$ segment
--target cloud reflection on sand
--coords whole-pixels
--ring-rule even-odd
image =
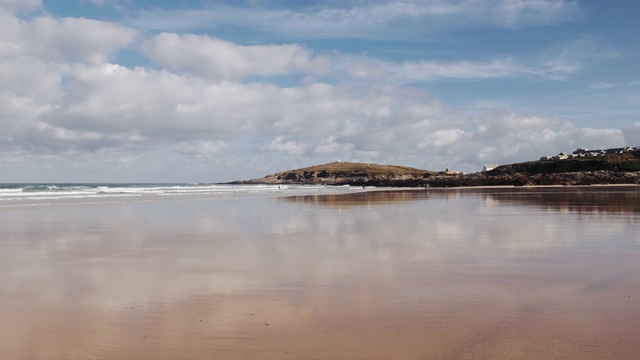
[[[80,208],[71,207],[6,212],[4,218],[17,231],[5,234],[3,244],[12,243],[4,254],[4,274],[13,274],[15,280],[28,273],[52,276],[62,283],[70,277],[85,279],[88,284],[99,283],[102,293],[96,299],[110,298],[108,302],[125,306],[135,292],[149,299],[170,299],[188,294],[241,292],[246,289],[273,285],[247,277],[237,269],[239,263],[248,272],[267,266],[285,280],[291,271],[312,274],[317,282],[330,283],[335,280],[336,268],[354,266],[359,262],[375,261],[379,269],[410,261],[447,262],[463,253],[467,256],[489,253],[507,256],[526,250],[588,245],[600,238],[613,236],[620,241],[631,232],[628,226],[637,208],[603,205],[597,215],[585,221],[580,216],[591,205],[566,206],[567,197],[555,193],[543,198],[520,197],[503,193],[473,194],[462,192],[452,192],[437,194],[414,191],[284,198],[277,201],[236,200],[241,206],[220,206],[214,202],[191,203],[175,202]],[[287,206],[289,202],[329,206],[323,210]],[[557,211],[551,214],[531,210],[531,206],[542,206]],[[561,216],[564,208],[580,212],[578,216]],[[349,263],[335,254],[357,254]],[[605,216],[609,211],[615,214],[615,222]],[[462,197],[463,201],[442,204]],[[89,294],[82,301],[93,302]],[[631,218],[620,218],[619,214],[628,214]],[[55,291],[46,291],[47,296],[54,296]],[[521,208],[517,213],[512,212],[514,206]],[[579,201],[584,194],[574,194]],[[15,266],[18,261],[27,266]],[[163,282],[166,286],[152,285]]]
[[[215,345],[238,344],[239,338],[252,339],[260,348],[288,333],[315,334],[321,327],[339,328],[354,339],[368,341],[381,335],[370,329],[357,335],[348,332],[350,325],[343,319],[365,323],[374,315],[396,320],[382,323],[394,327],[397,321],[409,325],[395,330],[413,340],[412,330],[430,331],[411,314],[451,314],[447,321],[461,326],[465,308],[484,308],[487,316],[528,306],[522,296],[540,301],[569,296],[601,275],[628,285],[632,279],[601,271],[612,271],[611,254],[615,254],[615,271],[623,274],[634,270],[635,263],[617,253],[620,248],[635,249],[638,244],[637,209],[612,194],[616,207],[598,195],[599,211],[592,211],[579,193],[576,200],[551,194],[453,191],[375,192],[321,197],[218,199],[27,208],[2,211],[0,247],[1,316],[11,319],[4,327],[17,326],[27,338],[63,342],[41,329],[63,327],[62,333],[80,328],[92,330],[94,339],[107,337],[133,353],[143,348],[140,341],[122,334],[123,326],[140,336],[155,336],[154,346],[170,352],[180,348],[180,335],[206,351],[210,337],[224,338]],[[258,334],[255,326],[269,324],[274,331],[271,335]],[[5,344],[0,346],[14,355],[23,353]],[[78,341],[86,346],[91,341],[80,335]],[[330,338],[328,343],[341,344],[341,338]],[[29,310],[40,317],[27,316]],[[620,286],[609,280],[607,286]],[[531,293],[533,288],[547,292]],[[305,344],[296,339],[299,349]]]

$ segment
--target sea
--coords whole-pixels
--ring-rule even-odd
[[[142,201],[148,201],[157,200],[169,197],[177,198],[252,197],[272,197],[314,194],[332,194],[347,193],[362,190],[362,187],[319,185],[246,185],[203,183],[192,184],[188,183],[5,183],[0,185],[0,207],[7,207],[62,204],[66,202],[75,203]],[[370,186],[369,190],[375,189]]]

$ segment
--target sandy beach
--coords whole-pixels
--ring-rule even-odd
[[[377,192],[289,197],[193,198],[132,202],[13,207],[0,210],[0,353],[7,359],[635,359],[640,358],[640,209],[635,186],[589,189],[483,189]]]

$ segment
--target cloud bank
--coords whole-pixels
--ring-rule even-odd
[[[582,17],[583,11],[577,1],[555,0],[404,0],[400,1],[380,1],[306,2],[295,8],[281,8],[246,6],[210,5],[206,8],[197,10],[192,9],[180,11],[159,9],[140,11],[130,17],[128,21],[137,28],[178,31],[191,31],[204,28],[229,26],[236,27],[248,27],[283,38],[403,38],[438,34],[445,30],[477,28],[487,26],[511,29],[571,21]]]
[[[484,163],[504,163],[527,160],[577,147],[609,147],[638,141],[637,123],[626,129],[582,127],[562,119],[505,108],[466,109],[453,107],[423,85],[444,80],[528,79],[535,81],[562,81],[581,71],[586,51],[541,54],[535,62],[512,55],[493,59],[447,61],[422,59],[395,62],[368,56],[314,50],[298,43],[242,44],[209,35],[164,31],[154,34],[113,22],[80,18],[57,18],[46,14],[39,1],[21,2],[2,0],[0,6],[0,98],[0,181],[224,181],[261,176],[278,170],[339,160],[402,164],[435,170],[454,168],[464,171],[478,171]],[[304,8],[300,10],[270,10],[261,26],[268,27],[284,20],[280,31],[308,31],[316,27],[357,33],[382,24],[425,17],[443,19],[460,15],[478,23],[491,22],[503,28],[561,21],[577,11],[575,1],[488,1],[371,2],[361,8]],[[134,51],[149,63],[135,66],[118,65],[117,59],[123,51]],[[210,10],[216,18],[232,10],[223,7]],[[243,8],[232,11],[238,17],[245,15]],[[24,10],[35,12],[26,17],[17,13]]]

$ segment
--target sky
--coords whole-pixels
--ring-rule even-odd
[[[582,148],[596,149],[640,145],[640,2],[635,0],[340,0],[312,1],[278,0],[213,1],[207,0],[0,0],[0,182],[219,182],[255,178],[280,171],[338,161],[348,161],[411,166],[429,170],[480,171],[483,165],[521,162]]]

